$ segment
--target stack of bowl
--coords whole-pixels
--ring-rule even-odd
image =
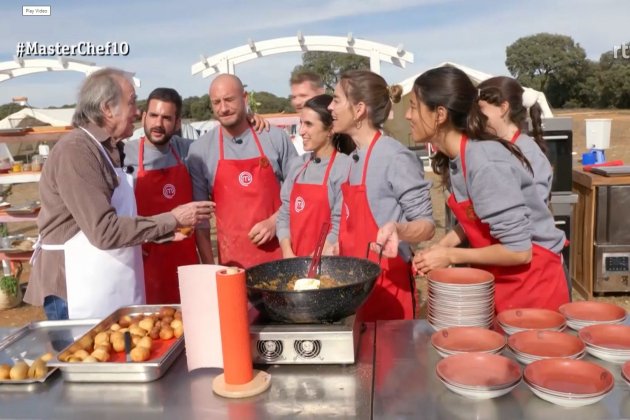
[[[427,320],[435,330],[456,326],[472,326],[488,328],[493,324],[494,314],[494,278],[492,274],[482,270],[471,268],[447,268],[431,270],[428,275],[428,311]]]
[[[585,353],[585,344],[578,338],[573,335],[556,331],[534,330],[528,330],[515,333],[510,336],[508,340],[508,346],[518,360],[524,364],[529,364],[537,360],[552,358],[558,358],[581,359]]]
[[[579,338],[586,344],[586,351],[593,356],[603,360],[615,363],[623,363],[630,360],[630,326],[614,324],[597,324],[581,328],[578,333]]]
[[[521,309],[511,309],[500,312],[497,316],[497,320],[498,324],[508,336],[521,331],[532,330],[540,330],[561,331],[566,328],[566,319],[559,313],[548,309],[526,308]]]
[[[475,352],[492,354],[501,352],[506,344],[506,337],[496,332],[478,327],[451,327],[435,332],[431,338],[431,344],[442,357],[447,357],[455,354]]]
[[[579,301],[565,304],[559,307],[559,311],[566,317],[568,326],[575,330],[579,330],[584,327],[597,324],[617,324],[622,323],[626,318],[626,313],[625,309],[617,305],[611,303],[592,301]]]
[[[450,356],[439,361],[436,366],[436,373],[441,382],[450,390],[460,395],[473,399],[485,399],[498,397],[508,393],[520,383],[522,375],[520,367],[515,361],[500,355],[485,353],[463,353]]]
[[[524,380],[535,395],[549,402],[566,407],[578,407],[598,402],[611,392],[614,386],[614,376],[606,369],[592,362],[568,359],[553,358],[534,361],[524,369]]]

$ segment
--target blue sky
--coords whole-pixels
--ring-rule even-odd
[[[192,0],[162,1],[158,0],[54,1],[3,0],[0,4],[0,63],[13,59],[17,42],[39,41],[44,44],[74,44],[86,40],[98,45],[108,41],[129,42],[130,54],[126,57],[76,57],[103,66],[113,66],[135,72],[142,82],[137,95],[144,99],[152,89],[159,86],[175,87],[184,97],[205,94],[212,79],[191,74],[191,66],[202,55],[209,56],[246,44],[249,38],[259,41],[280,37],[295,36],[299,30],[305,35],[345,36],[351,31],[354,37],[396,46],[400,44],[415,55],[415,62],[403,69],[383,62],[381,72],[390,83],[398,82],[445,61],[455,62],[492,74],[508,74],[505,64],[505,48],[520,37],[542,32],[569,35],[585,49],[589,58],[596,59],[615,45],[630,41],[627,22],[630,11],[630,0],[478,0],[330,0],[210,1]],[[75,102],[77,88],[84,76],[77,72],[49,72],[19,77],[0,83],[0,104],[10,102],[12,96],[27,96],[34,108]],[[301,53],[287,53],[253,60],[237,66],[236,73],[253,91],[269,91],[281,97],[289,94],[288,78],[293,67],[301,63]],[[51,5],[52,15],[44,17],[22,17],[22,5]]]

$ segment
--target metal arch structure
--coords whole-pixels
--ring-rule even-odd
[[[12,61],[0,62],[0,82],[15,78],[21,76],[37,73],[51,71],[75,71],[84,73],[86,76],[102,68],[90,62],[78,60],[74,60],[63,57],[56,59],[51,58],[33,59],[16,58]],[[139,88],[142,82],[137,78],[133,77],[134,85]],[[129,73],[132,77],[133,73]]]
[[[387,62],[402,68],[408,63],[413,63],[414,57],[412,53],[405,51],[402,44],[396,47],[366,40],[354,38],[351,32],[346,37],[324,36],[305,36],[299,31],[297,36],[272,39],[256,42],[250,38],[246,44],[209,57],[202,55],[201,60],[191,66],[191,75],[201,74],[204,78],[217,73],[235,74],[235,66],[241,63],[258,58],[275,54],[294,52],[321,51],[347,53],[370,57],[370,70],[380,74],[381,62]]]

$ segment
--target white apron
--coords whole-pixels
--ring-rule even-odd
[[[83,232],[79,232],[62,245],[41,244],[41,250],[64,250],[68,313],[70,319],[95,318],[103,318],[122,306],[145,303],[144,277],[141,245],[109,250],[101,250],[92,245]],[[81,128],[96,142],[106,159],[117,175],[120,182],[112,194],[111,204],[119,217],[137,217],[136,205],[133,187],[133,175],[124,173],[123,168],[115,168],[111,160],[102,146],[91,133]]]

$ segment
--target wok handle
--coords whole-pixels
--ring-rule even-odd
[[[366,253],[366,259],[369,259],[369,255],[371,246],[373,244],[377,245],[380,249],[378,256],[379,257],[378,260],[379,266],[380,264],[382,259],[383,249],[384,248],[383,245],[377,242],[373,241],[368,243]]]

